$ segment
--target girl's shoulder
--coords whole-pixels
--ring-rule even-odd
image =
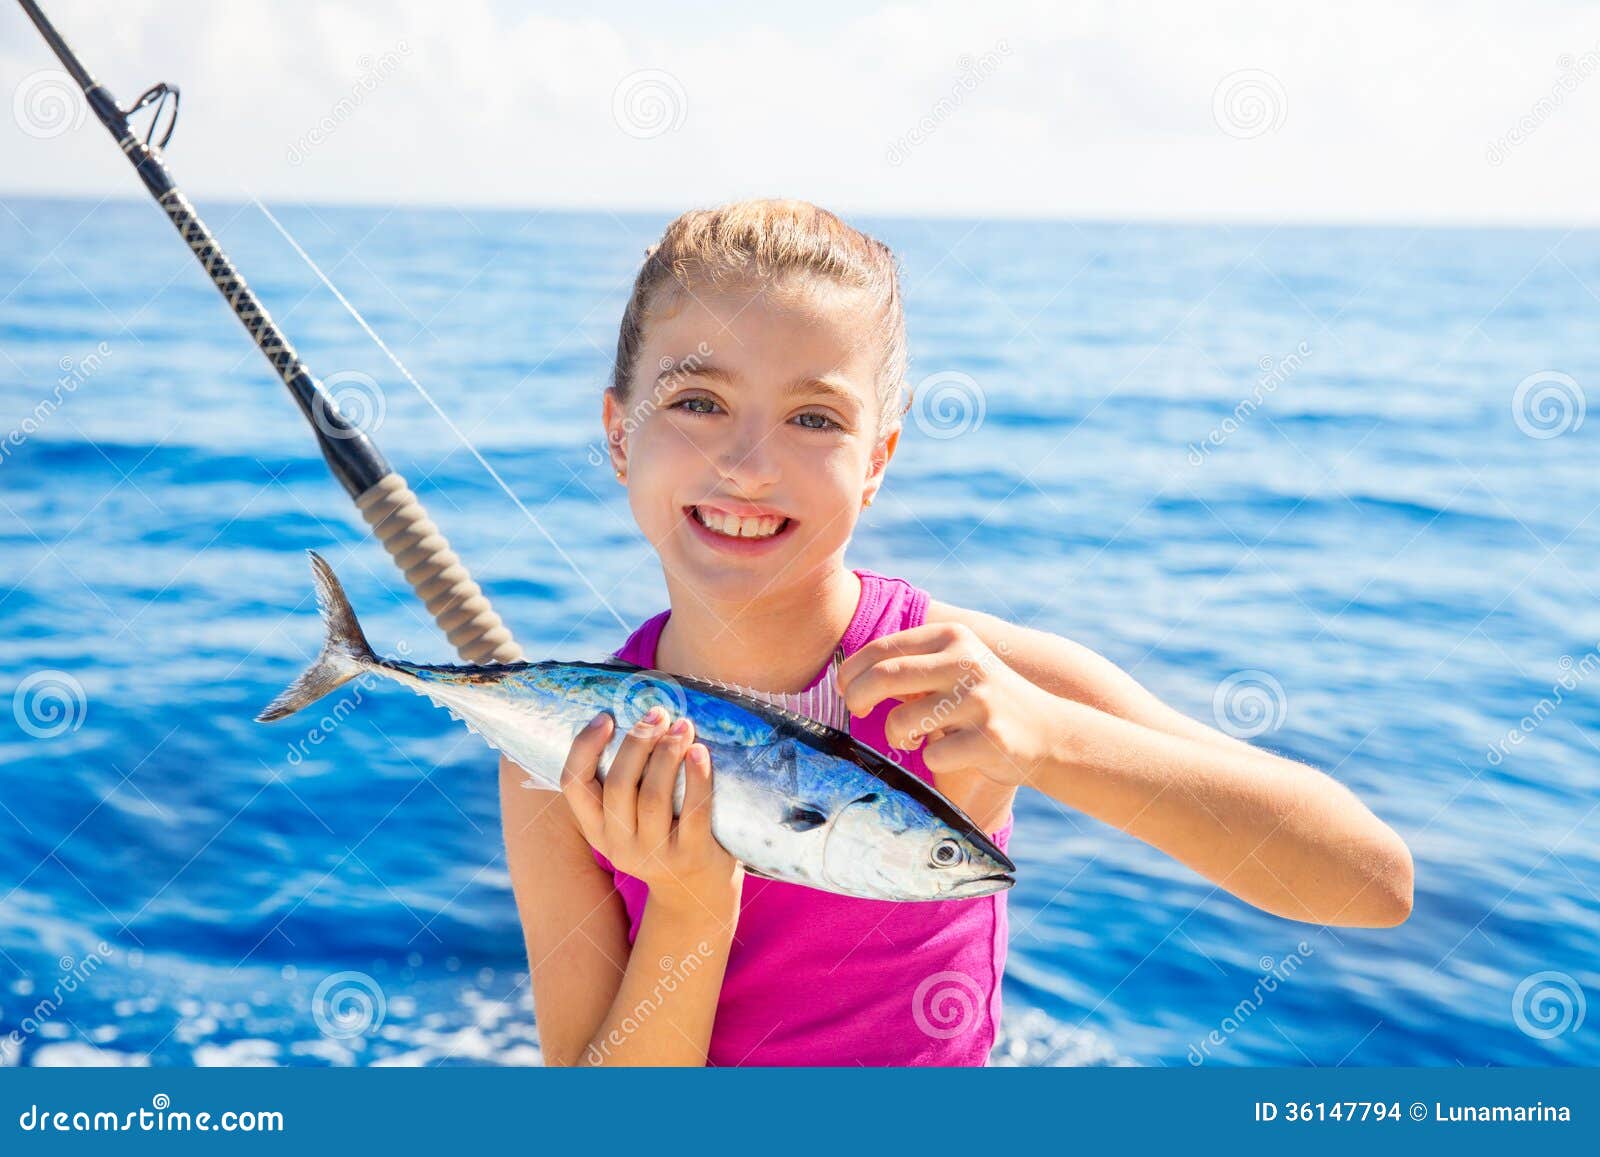
[[[1009,646],[1030,636],[1067,642],[1059,636],[1016,624],[989,613],[945,602],[929,594],[925,616],[926,623],[968,628],[992,647],[999,649],[995,644],[1003,642]]]
[[[929,595],[924,618],[925,625],[947,628],[954,643],[964,635],[972,636],[1012,666],[1032,678],[1028,670],[1068,665],[1079,646],[1060,636],[1013,623],[992,614],[946,602]]]
[[[1236,747],[1240,742],[1185,715],[1165,703],[1114,662],[1082,643],[1050,632],[1016,624],[987,613],[929,599],[925,622],[970,634],[975,645],[980,642],[1020,675],[1052,694],[1083,703],[1109,714],[1162,731]]]
[[[927,605],[925,623],[946,627],[955,634],[968,633],[1026,678],[1054,694],[1103,707],[1138,696],[1137,683],[1111,661],[1085,645],[1055,633],[1014,623],[986,612],[955,605],[930,597]]]
[[[924,619],[927,624],[944,626],[956,632],[969,631],[1003,658],[1065,654],[1078,646],[1071,641],[1059,635],[1010,622],[993,614],[943,601],[929,595]]]

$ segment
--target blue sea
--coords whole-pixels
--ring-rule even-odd
[[[1039,795],[1019,802],[1006,1013],[996,1064],[1551,1066],[1600,1063],[1600,538],[1599,401],[1600,234],[1587,232],[867,220],[903,261],[918,408],[848,557],[853,565],[905,576],[943,599],[1059,633],[1104,653],[1179,709],[1329,771],[1405,837],[1416,855],[1416,912],[1396,930],[1294,924],[1251,908],[1140,842]],[[154,206],[134,200],[5,200],[0,210],[0,1041],[5,1064],[535,1064],[539,1045],[498,826],[494,760],[477,739],[408,695],[375,693],[327,735],[250,721],[319,644],[303,550],[329,555],[380,648],[443,661],[451,655],[325,469],[286,394]],[[597,656],[667,601],[657,565],[598,451],[600,397],[631,275],[665,215],[271,206],[441,403],[459,437],[390,366],[253,205],[202,200],[197,204],[316,374],[332,381],[419,493],[533,657]],[[484,455],[578,571],[501,491],[467,446]]]

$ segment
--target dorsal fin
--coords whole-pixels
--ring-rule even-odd
[[[837,689],[836,672],[845,657],[841,646],[836,648],[827,670],[819,683],[803,692],[777,692],[755,689],[743,685],[716,680],[706,680],[712,684],[757,699],[792,716],[817,723],[848,734],[850,730],[851,716],[844,700]]]
[[[849,735],[851,727],[851,717],[847,706],[838,691],[836,674],[845,657],[842,645],[836,648],[825,674],[817,685],[804,692],[779,692],[765,691],[715,679],[701,679],[705,684],[757,699],[799,721],[817,723]],[[613,653],[609,660],[620,661],[620,655]]]

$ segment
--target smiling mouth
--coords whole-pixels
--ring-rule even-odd
[[[776,537],[791,525],[793,520],[785,516],[767,515],[752,517],[739,517],[712,508],[695,505],[685,508],[687,514],[709,532],[729,539],[760,540]]]

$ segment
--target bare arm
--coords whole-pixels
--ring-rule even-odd
[[[1260,753],[1259,749],[1196,720],[1170,707],[1111,661],[1086,646],[1054,634],[1013,624],[988,614],[930,600],[926,621],[958,622],[968,626],[1013,669],[1046,691],[1167,734],[1209,743],[1234,752]]]
[[[1316,769],[1247,744],[1176,712],[1103,657],[1059,636],[1015,626],[988,615],[934,602],[925,626],[869,644],[842,674],[867,685],[846,689],[854,712],[888,697],[944,696],[956,705],[941,715],[942,728],[926,737],[925,762],[939,775],[971,768],[1004,782],[1026,784],[1156,846],[1242,899],[1275,914],[1306,921],[1385,927],[1405,920],[1412,904],[1413,866],[1407,845],[1341,784]],[[924,742],[911,734],[930,711],[926,702],[908,702],[891,712],[886,724],[892,744],[913,748]]]
[[[512,882],[524,928],[541,1040],[547,1063],[554,1065],[704,1065],[738,905],[738,872],[709,832],[709,762],[685,802],[689,839],[670,813],[672,784],[692,738],[692,730],[665,743],[662,733],[627,737],[603,789],[594,776],[595,763],[610,734],[608,725],[579,736],[563,772],[564,794],[520,787],[525,774],[508,760],[501,760],[502,813]],[[636,944],[628,945],[628,917],[610,876],[592,857],[591,836],[618,867],[652,883]]]
[[[579,1061],[619,989],[630,958],[627,913],[610,875],[596,861],[559,792],[522,788],[526,772],[502,756],[500,767],[502,818],[508,867],[524,934],[541,1045],[547,1064],[568,1065]]]
[[[728,911],[718,913],[694,903],[684,910],[654,896],[647,902],[640,929],[621,985],[584,1052],[582,1063],[598,1065],[703,1066],[706,1062],[736,915],[736,892]]]

